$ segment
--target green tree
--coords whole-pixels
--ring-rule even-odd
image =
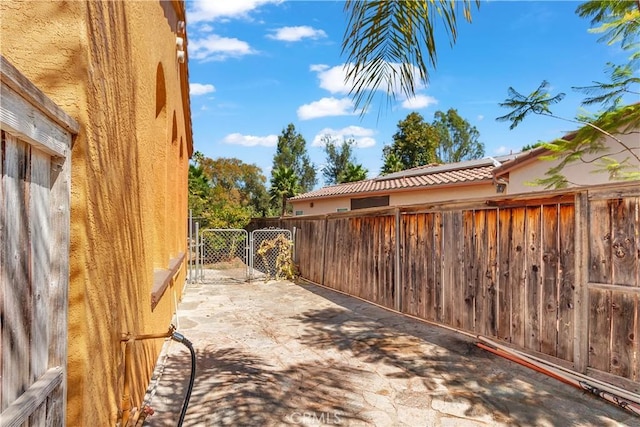
[[[300,193],[300,187],[298,181],[298,177],[294,170],[285,166],[282,166],[277,169],[273,170],[271,180],[271,186],[269,192],[271,199],[280,204],[280,213],[283,217],[287,211],[287,199]]]
[[[436,148],[438,141],[438,134],[436,129],[428,123],[426,123],[421,115],[416,112],[412,112],[405,119],[400,121],[397,126],[398,130],[393,136],[393,143],[389,146],[383,147],[383,162],[382,173],[388,173],[392,171],[397,171],[398,165],[403,170],[420,166],[432,163],[436,161]]]
[[[278,138],[277,148],[273,160],[273,166],[272,170],[276,170],[282,167],[292,169],[298,180],[300,191],[305,192],[310,191],[315,185],[317,181],[314,167],[309,158],[306,147],[306,142],[303,136],[297,132],[293,124],[289,124]]]
[[[392,150],[392,146],[387,145],[383,147],[383,159],[384,163],[381,169],[381,174],[386,175],[392,173],[401,171],[405,169],[404,165],[400,159]]]
[[[266,178],[259,167],[253,164],[247,164],[236,158],[219,158],[215,159],[204,158],[200,164],[209,180],[215,197],[219,200],[226,200],[241,207],[250,209],[252,215],[266,215],[269,208],[269,197],[265,186]]]
[[[445,113],[439,110],[435,113],[432,125],[436,130],[439,138],[439,140],[436,150],[436,155],[438,163],[453,163],[468,160],[478,159],[484,157],[484,144],[479,141],[479,132],[457,113],[456,109],[450,109]]]
[[[350,86],[356,109],[360,108],[364,115],[378,88],[394,97],[399,93],[411,98],[415,94],[416,78],[425,85],[428,81],[429,67],[436,68],[436,43],[434,34],[438,16],[448,34],[451,46],[455,43],[457,36],[457,20],[461,13],[467,21],[471,22],[471,10],[474,3],[479,8],[480,1],[464,0],[460,1],[438,0],[431,1],[421,0],[375,0],[371,1],[347,0],[344,9],[348,18],[348,25],[343,37],[342,54],[347,56],[348,66],[346,80]]]
[[[323,169],[324,180],[326,185],[333,185],[348,182],[352,182],[365,179],[368,172],[362,165],[356,163],[355,155],[353,153],[354,140],[346,140],[340,145],[328,135],[322,138],[326,157],[326,163]]]
[[[633,180],[640,179],[640,173],[632,163],[640,161],[640,153],[634,152],[633,148],[628,146],[616,135],[637,134],[640,127],[640,104],[622,106],[623,96],[628,95],[638,97],[639,93],[640,78],[635,77],[640,59],[640,53],[637,35],[640,29],[640,2],[593,0],[581,4],[576,11],[581,17],[591,17],[591,24],[597,26],[591,31],[605,33],[599,40],[612,44],[620,42],[622,49],[632,51],[628,64],[618,65],[609,64],[611,82],[594,82],[593,86],[574,88],[589,96],[583,101],[583,105],[602,104],[605,110],[594,114],[586,114],[570,119],[555,115],[551,110],[551,106],[563,100],[565,93],[551,95],[548,90],[550,84],[544,80],[536,90],[527,95],[521,94],[512,87],[508,89],[509,97],[500,105],[512,111],[496,120],[511,122],[510,129],[516,128],[529,114],[542,115],[575,123],[581,126],[570,138],[560,139],[544,145],[553,153],[545,158],[560,161],[546,172],[546,178],[536,179],[535,184],[558,188],[566,187],[569,183],[561,171],[568,165],[576,162],[599,163],[601,170],[608,171],[611,180]],[[606,149],[603,142],[607,136],[620,145],[620,153],[627,153],[628,157],[622,161],[617,161],[607,156]]]
[[[188,206],[194,217],[202,218],[201,225],[205,228],[209,226],[210,220],[206,219],[209,207],[213,198],[211,188],[202,168],[196,164],[190,164],[188,174]],[[194,158],[196,158],[196,153],[194,153]]]
[[[530,144],[527,144],[521,148],[521,150],[522,152],[532,150],[545,144],[546,143],[542,141],[538,141],[538,142]]]
[[[342,173],[340,177],[340,183],[344,183],[361,181],[367,179],[368,170],[360,164],[349,163],[346,168]]]
[[[194,216],[199,218],[202,228],[244,228],[253,216],[267,214],[269,207],[269,197],[264,184],[266,180],[258,166],[246,164],[237,159],[219,158],[214,160],[206,157],[197,151],[193,157],[193,161],[189,168],[189,193],[188,202]]]

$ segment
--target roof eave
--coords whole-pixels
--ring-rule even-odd
[[[355,196],[368,197],[390,194],[390,193],[411,192],[429,189],[439,189],[464,186],[473,186],[482,184],[493,183],[493,177],[490,177],[481,179],[451,183],[438,184],[425,186],[405,187],[392,189],[363,192],[353,192],[341,194],[326,195],[313,197],[303,198],[295,200],[289,199],[289,202],[294,203],[340,198],[350,198]]]

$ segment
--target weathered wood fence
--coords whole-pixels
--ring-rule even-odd
[[[69,235],[70,151],[72,136],[78,132],[78,124],[55,105],[0,55],[1,98],[0,107],[0,259],[0,306],[2,321],[0,332],[1,349],[0,426],[41,425],[65,425],[67,318]]]
[[[250,227],[278,226],[294,230],[296,261],[303,278],[403,313],[472,333],[487,336],[537,354],[549,356],[577,370],[621,381],[635,390],[640,377],[639,327],[638,306],[640,294],[639,268],[640,260],[640,189],[638,182],[580,190],[539,193],[534,197],[498,197],[488,200],[356,211],[312,217],[298,217],[254,221]]]

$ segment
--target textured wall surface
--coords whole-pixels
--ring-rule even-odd
[[[115,425],[123,406],[139,407],[163,340],[136,341],[132,347],[131,400],[123,403],[125,345],[120,342],[123,334],[147,334],[167,331],[174,312],[174,297],[180,298],[185,266],[152,311],[150,301],[155,269],[167,269],[170,261],[186,251],[187,176],[188,158],[192,148],[188,107],[182,102],[189,87],[182,86],[180,76],[187,69],[176,60],[176,29],[179,13],[170,2],[93,2],[61,1],[41,2],[8,0],[0,2],[0,44],[3,55],[54,101],[82,125],[72,149],[72,174],[67,425]]]

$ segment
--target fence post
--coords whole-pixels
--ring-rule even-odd
[[[188,275],[187,279],[188,283],[192,283],[193,255],[192,251],[193,249],[193,233],[192,229],[193,225],[193,216],[192,209],[189,209],[188,224],[188,250],[187,257]]]
[[[394,288],[395,296],[394,300],[395,310],[399,312],[401,311],[402,303],[402,298],[401,291],[402,287],[400,282],[401,280],[400,268],[401,266],[401,258],[400,225],[401,221],[400,210],[399,208],[395,208],[395,252],[394,281]]]
[[[201,252],[200,243],[199,222],[195,222],[195,228],[196,240],[195,242],[196,246],[195,275],[196,281],[202,278],[199,278],[200,270],[201,257],[202,253]]]
[[[254,234],[256,230],[254,230],[249,234],[248,247],[249,270],[249,280],[250,282],[253,278],[254,274],[254,258],[255,254],[254,241]]]
[[[574,320],[574,370],[585,374],[588,366],[589,342],[588,344],[589,318],[589,296],[588,285],[589,277],[588,273],[589,261],[588,221],[589,213],[588,193],[584,191],[576,193],[575,200],[575,272],[574,305],[575,309]]]

